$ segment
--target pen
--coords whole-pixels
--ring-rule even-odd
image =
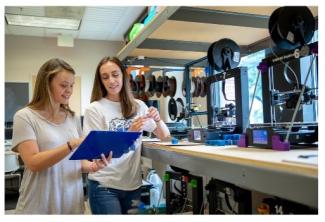
[[[313,157],[318,157],[318,154],[312,154],[308,155],[299,155],[298,158],[304,158],[305,159]]]

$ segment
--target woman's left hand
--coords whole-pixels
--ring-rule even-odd
[[[104,167],[108,166],[111,161],[112,157],[112,151],[110,151],[110,153],[108,157],[106,158],[104,154],[101,154],[101,159],[99,160],[94,160],[91,164],[90,168],[90,172],[95,172],[99,170],[104,168]]]
[[[152,118],[155,122],[159,122],[161,120],[160,115],[158,111],[155,107],[151,106],[150,108],[149,106],[148,112],[146,116],[149,118]]]

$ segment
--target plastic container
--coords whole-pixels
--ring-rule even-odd
[[[150,6],[148,10],[148,15],[145,19],[143,23],[145,25],[146,25],[155,17],[156,11],[156,6]]]
[[[144,27],[144,24],[142,23],[135,23],[132,28],[129,34],[129,41],[132,41]]]
[[[12,172],[18,170],[20,166],[19,165],[18,155],[15,152],[11,151],[5,151],[5,172]]]
[[[179,140],[178,142],[178,139],[173,137],[171,140],[171,143],[174,144],[178,144]]]
[[[163,199],[159,197],[161,196],[162,188],[163,184],[162,181],[159,176],[156,172],[155,170],[151,170],[148,174],[147,179],[148,182],[152,184],[152,188],[150,190],[150,207],[157,208],[155,207],[159,207],[159,199]]]

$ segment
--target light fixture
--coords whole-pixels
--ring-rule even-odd
[[[81,21],[80,19],[60,18],[47,17],[33,16],[23,15],[11,14],[7,14],[6,12],[5,17],[8,25],[15,25],[22,26],[37,27],[46,28],[61,29],[74,30],[78,30],[80,25]]]
[[[72,36],[66,35],[58,35],[57,38],[57,46],[62,47],[74,47],[74,40]]]

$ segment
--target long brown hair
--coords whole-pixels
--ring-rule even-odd
[[[35,87],[33,93],[33,97],[31,101],[27,106],[33,109],[38,110],[43,109],[48,106],[51,108],[52,106],[52,102],[50,90],[50,84],[52,80],[55,76],[58,73],[64,70],[65,70],[73,74],[75,74],[74,70],[69,64],[62,60],[57,58],[53,58],[44,63],[39,70],[36,78]],[[62,108],[73,116],[74,116],[75,112],[73,112],[70,108],[68,104],[60,104],[61,108]]]
[[[106,97],[108,92],[107,91],[104,85],[101,80],[100,74],[100,70],[101,66],[108,62],[112,62],[116,64],[121,70],[122,71],[123,85],[120,92],[121,106],[122,114],[124,118],[129,118],[133,116],[136,112],[137,108],[137,105],[134,98],[132,92],[131,94],[131,90],[129,82],[129,77],[124,66],[118,58],[114,57],[104,57],[99,63],[96,69],[96,71],[94,81],[91,98],[91,102],[97,101],[104,97]]]

